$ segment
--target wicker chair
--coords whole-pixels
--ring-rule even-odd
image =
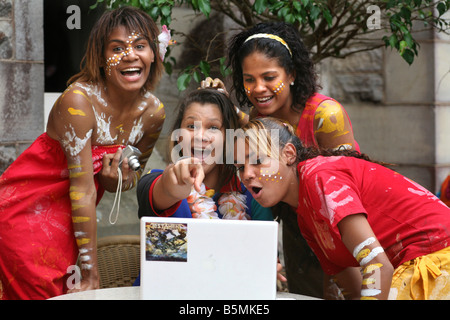
[[[97,243],[98,253],[98,265],[100,280],[100,288],[108,288],[132,286],[140,271],[140,239],[139,235],[119,235],[117,236],[110,236],[98,239]]]

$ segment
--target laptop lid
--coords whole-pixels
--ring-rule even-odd
[[[268,300],[276,298],[276,276],[278,232],[278,224],[273,221],[244,221],[213,219],[142,217],[141,222],[141,299],[172,299],[170,300],[195,299],[209,300],[232,299],[246,300],[263,299]]]

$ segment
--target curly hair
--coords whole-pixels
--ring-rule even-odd
[[[242,31],[231,39],[228,48],[228,59],[227,66],[233,71],[232,76],[232,87],[239,105],[247,107],[252,106],[244,90],[242,63],[247,56],[254,52],[260,52],[268,57],[277,59],[279,65],[285,69],[286,73],[294,75],[295,79],[294,85],[291,88],[293,99],[293,104],[291,107],[294,111],[299,112],[303,109],[307,100],[320,89],[318,82],[318,77],[309,51],[304,44],[298,31],[290,24],[283,22],[265,22],[256,25],[250,29]],[[247,38],[258,33],[266,33],[275,35],[281,38],[286,42],[292,53],[292,58],[289,51],[280,43],[271,39],[262,38],[252,39],[246,42]]]
[[[93,82],[97,83],[104,82],[105,78],[105,72],[104,70],[106,57],[104,53],[108,38],[115,28],[121,26],[125,26],[130,33],[133,31],[139,32],[148,42],[155,56],[155,62],[152,63],[149,76],[144,86],[147,91],[152,91],[160,79],[162,75],[164,67],[162,61],[156,57],[159,57],[159,48],[157,44],[159,31],[155,22],[148,14],[141,10],[131,6],[126,6],[118,9],[106,11],[95,24],[90,34],[87,45],[86,51],[80,66],[81,71],[69,79],[68,84],[78,81],[85,82]]]

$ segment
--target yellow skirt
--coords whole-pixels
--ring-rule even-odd
[[[450,246],[434,253],[419,257],[404,263],[395,269],[393,276],[389,297],[390,300],[450,300]]]

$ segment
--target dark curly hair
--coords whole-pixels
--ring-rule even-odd
[[[264,54],[268,57],[277,59],[280,66],[284,68],[287,74],[293,74],[295,77],[295,82],[291,89],[293,97],[293,104],[291,107],[294,111],[299,112],[303,109],[307,100],[321,88],[317,82],[317,74],[309,51],[306,47],[301,39],[299,32],[290,24],[283,22],[267,22],[265,23],[260,23],[249,29],[241,32],[233,37],[230,42],[228,48],[228,67],[233,71],[232,76],[232,89],[240,106],[251,107],[251,104],[244,90],[243,79],[242,63],[245,57],[256,51]],[[292,57],[287,49],[280,42],[264,38],[251,39],[250,41],[244,42],[248,37],[258,33],[266,33],[276,35],[283,39],[289,47],[292,53]]]

